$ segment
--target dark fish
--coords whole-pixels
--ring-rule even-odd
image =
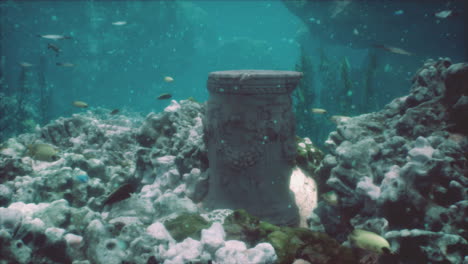
[[[75,65],[69,62],[57,62],[56,64],[57,66],[66,67],[74,67]]]
[[[169,93],[164,93],[160,95],[156,98],[159,100],[169,99],[173,96]]]
[[[110,114],[113,115],[114,115],[120,112],[120,110],[119,109],[115,109],[111,111]]]
[[[27,68],[34,66],[33,64],[26,62],[21,62],[18,64],[22,67]]]
[[[397,47],[387,46],[388,45],[375,44],[374,46],[375,48],[379,48],[387,51],[390,52],[397,54],[410,56],[413,55],[413,54],[403,49]]]
[[[58,46],[48,43],[48,44],[47,48],[53,50],[56,54],[57,57],[61,51],[61,50]]]
[[[104,200],[103,205],[103,206],[112,204],[126,199],[130,197],[132,193],[136,191],[135,185],[128,183],[122,184],[119,188],[114,191]]]

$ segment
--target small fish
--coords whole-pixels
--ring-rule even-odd
[[[48,43],[47,49],[49,49],[53,50],[56,54],[57,57],[61,51],[61,50],[58,46]]]
[[[343,122],[347,122],[350,118],[351,117],[338,115],[334,115],[330,117],[330,120],[337,125]]]
[[[21,62],[18,64],[22,67],[27,68],[34,66],[33,64],[26,62]]]
[[[112,25],[118,26],[122,26],[127,24],[127,22],[125,21],[114,21],[116,22],[112,22]]]
[[[324,109],[318,108],[312,108],[311,111],[312,113],[317,114],[324,114],[328,112]]]
[[[394,15],[398,15],[396,16],[403,15],[404,14],[404,10],[396,10],[394,13]]]
[[[160,95],[156,98],[159,100],[169,99],[173,96],[169,93],[164,93]]]
[[[333,18],[337,17],[337,16],[343,12],[352,1],[350,0],[336,0],[332,2],[334,2],[334,6],[332,8],[330,17]]]
[[[44,35],[36,35],[39,37],[46,39],[57,40],[68,39],[72,39],[72,37],[68,36],[52,34],[48,34]]]
[[[165,76],[164,79],[165,82],[169,83],[174,81],[174,79],[173,78],[169,76]]]
[[[115,115],[121,111],[119,109],[115,109],[111,111],[110,114],[111,115]]]
[[[79,181],[83,183],[85,183],[89,181],[89,176],[85,174],[82,174],[75,177],[78,181]]]
[[[379,254],[391,254],[390,245],[386,239],[379,235],[375,233],[368,231],[360,229],[355,229],[348,237],[349,240],[352,246],[356,247],[373,252]]]
[[[68,62],[57,62],[56,64],[57,66],[66,67],[74,67],[75,65],[75,64]]]
[[[129,183],[127,183],[122,185],[114,191],[104,200],[103,205],[109,205],[126,199],[130,197],[131,193],[135,192],[136,189],[134,185]]]
[[[396,47],[389,46],[377,44],[373,46],[376,48],[379,48],[387,51],[390,52],[397,54],[410,56],[413,55],[413,54],[403,49]]]
[[[87,108],[88,106],[88,104],[82,101],[75,101],[71,104],[73,104],[73,106],[80,108]]]
[[[60,158],[58,155],[57,150],[52,146],[48,144],[40,143],[35,143],[37,144],[32,144],[27,146],[28,150],[27,154],[32,157],[32,158],[40,161],[53,162],[59,160]]]
[[[324,201],[333,206],[337,206],[339,201],[338,195],[337,195],[335,191],[329,191],[329,192],[322,194],[321,197],[322,197]]]
[[[438,12],[434,13],[434,16],[441,19],[444,19],[455,16],[459,13],[457,13],[452,10],[445,10]]]

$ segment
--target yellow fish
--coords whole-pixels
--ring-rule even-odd
[[[337,206],[339,201],[338,195],[333,191],[329,191],[329,192],[322,194],[321,197],[322,197],[324,201],[333,206]]]
[[[52,146],[48,144],[38,143],[35,144],[27,145],[28,149],[28,155],[37,160],[42,161],[52,162],[56,161],[61,158],[59,157],[56,149]]]
[[[173,77],[167,76],[165,76],[164,79],[165,82],[169,83],[174,81]]]
[[[375,233],[368,231],[360,229],[356,229],[347,237],[353,246],[366,250],[368,250],[378,254],[387,254],[391,253],[390,248],[390,244],[386,239],[379,235]]]
[[[83,108],[87,108],[88,106],[88,104],[82,101],[74,101],[73,104],[75,107]]]
[[[319,114],[324,114],[328,112],[324,109],[318,108],[312,108],[311,111],[312,113]]]

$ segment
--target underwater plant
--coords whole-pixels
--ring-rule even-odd
[[[361,104],[360,111],[363,112],[369,112],[379,109],[378,104],[373,84],[375,76],[378,63],[377,58],[375,51],[370,51],[368,55],[368,60],[366,72],[364,78],[364,89],[362,98],[363,100],[359,103]]]
[[[339,105],[341,110],[340,112],[346,115],[350,115],[352,110],[352,105],[353,85],[351,80],[350,73],[351,67],[348,58],[344,57],[342,60],[340,67],[340,71],[342,84],[343,85],[339,95],[340,101]]]
[[[50,88],[47,84],[45,77],[45,69],[47,61],[46,60],[44,56],[41,56],[40,59],[39,66],[37,74],[38,78],[39,94],[39,106],[38,104],[41,120],[41,124],[45,124],[50,120],[50,116],[52,93]]]
[[[17,103],[16,116],[20,116],[24,114],[25,109],[25,103],[27,94],[29,94],[31,90],[31,88],[29,80],[31,77],[31,72],[28,67],[21,67],[20,75],[18,80],[18,84],[16,93]]]
[[[4,81],[5,83],[5,56],[1,56],[0,59],[0,91],[5,92],[6,87],[5,86]],[[1,49],[1,45],[0,47]],[[0,39],[1,40],[1,37]],[[1,41],[0,42],[1,44]]]
[[[315,121],[309,111],[314,105],[316,94],[314,84],[314,71],[312,62],[310,56],[307,55],[303,47],[301,49],[299,62],[296,65],[296,71],[303,73],[303,76],[299,83],[297,87],[292,94],[294,99],[294,109],[296,120],[296,133],[302,136],[307,136],[311,135],[312,131],[316,130],[317,124],[316,126]]]

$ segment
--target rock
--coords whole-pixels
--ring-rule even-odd
[[[172,100],[171,101],[170,105],[165,108],[164,111],[165,112],[169,112],[167,113],[173,112],[177,112],[181,107],[179,103],[176,102],[178,101]]]
[[[223,262],[240,264],[243,263],[248,263],[248,260],[246,255],[245,252],[247,249],[247,247],[245,243],[241,241],[231,240],[227,241],[226,240],[224,247],[221,248],[216,251],[215,256],[215,260],[218,262]]]
[[[164,217],[169,218],[182,213],[198,213],[198,207],[190,199],[185,197],[181,198],[172,193],[168,192],[159,197],[155,202],[154,200],[154,205],[156,216],[160,218]]]
[[[203,245],[204,249],[208,252],[213,255],[219,248],[224,246],[225,244],[224,239],[225,241],[225,233],[221,223],[213,223],[210,228],[201,230],[201,239],[200,241]]]
[[[10,204],[13,193],[11,189],[7,186],[3,184],[0,184],[0,206],[6,207],[7,206]]]
[[[206,172],[202,173],[200,169],[194,168],[188,173],[184,174],[182,178],[186,185],[185,189],[187,196],[195,202],[200,202],[204,198],[208,191],[208,175]]]
[[[15,230],[17,230],[21,224],[23,219],[23,214],[19,210],[7,208],[0,208],[0,229],[3,233],[4,232],[3,236],[8,236],[4,238],[12,238],[15,232]]]
[[[62,199],[63,200],[58,200],[53,202],[45,208],[34,213],[33,216],[41,219],[47,225],[53,227],[64,227],[68,223],[70,219],[70,215],[71,211],[67,201]]]
[[[151,237],[155,238],[158,244],[163,244],[167,245],[171,244],[175,244],[176,241],[175,241],[162,223],[158,222],[157,222],[147,227],[146,231]]]
[[[275,250],[271,244],[267,243],[259,243],[261,244],[257,244],[254,248],[249,249],[245,252],[247,256],[247,259],[248,263],[276,263],[277,259],[276,255]]]
[[[94,259],[95,263],[103,264],[106,263],[121,263],[126,257],[125,249],[120,241],[116,239],[102,239],[97,245],[94,250],[95,254]]]
[[[408,260],[414,263],[427,263],[431,262],[435,263],[442,262],[447,260],[450,263],[462,263],[465,256],[464,252],[468,249],[468,244],[466,240],[458,235],[448,234],[441,232],[433,232],[424,230],[414,229],[411,230],[405,229],[397,231],[391,231],[384,235],[385,237],[390,240],[395,247],[394,249],[407,256]],[[451,250],[448,248],[457,248],[460,250]],[[414,245],[418,245],[419,249],[415,249]]]
[[[184,262],[195,261],[199,260],[203,248],[202,244],[198,241],[191,238],[185,238],[182,242],[178,243],[165,252],[161,257],[165,259],[172,260],[176,258]]]
[[[468,95],[468,63],[457,63],[450,66],[444,73],[444,83],[446,87],[444,98],[444,102],[448,105],[454,105],[458,101],[460,97],[464,95]]]
[[[80,236],[70,233],[69,233],[64,236],[64,237],[67,243],[68,247],[73,248],[79,248],[83,246],[83,238],[84,237]]]
[[[452,64],[447,59],[441,59],[437,61],[429,61],[416,73],[410,93],[407,97],[395,99],[381,111],[351,118],[344,124],[339,124],[336,132],[331,133],[329,138],[331,150],[317,170],[319,181],[327,183],[319,189],[335,191],[339,197],[339,202],[336,208],[320,201],[314,212],[319,218],[327,233],[340,241],[344,241],[347,234],[355,228],[361,228],[381,233],[390,230],[385,236],[401,230],[419,230],[412,240],[404,232],[399,236],[395,235],[393,241],[403,244],[406,252],[396,256],[403,263],[461,263],[464,244],[458,237],[465,239],[467,230],[453,213],[454,208],[461,208],[468,197],[466,176],[468,172],[467,160],[468,154],[464,144],[468,131],[463,129],[467,121],[460,119],[453,107],[460,100],[458,111],[464,112],[466,68],[466,64]],[[447,240],[453,240],[457,246],[448,246],[454,251],[446,252],[439,251]],[[438,239],[435,234],[443,229],[447,237]]]
[[[155,180],[154,176],[163,174],[167,171],[174,169],[178,171],[179,175],[183,175],[190,172],[193,168],[199,168],[202,173],[207,169],[207,157],[205,145],[203,141],[203,132],[202,119],[203,107],[201,104],[188,100],[180,102],[180,106],[168,111],[158,114],[151,113],[146,118],[137,135],[137,140],[142,148],[136,154],[137,160],[136,177],[140,179],[145,184],[150,184]]]

